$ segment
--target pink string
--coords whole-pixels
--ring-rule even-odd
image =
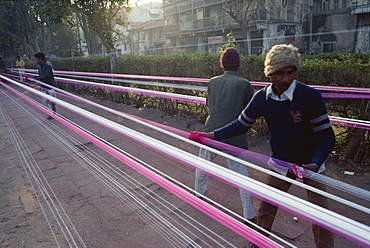
[[[142,91],[138,89],[132,88],[133,89],[114,88],[113,90],[114,90],[131,93],[137,94],[146,95],[154,97],[166,98],[167,99],[184,101],[189,102],[197,103],[201,104],[205,104],[206,102],[205,100],[193,99],[176,95],[177,94],[168,95],[158,94],[158,93]],[[64,79],[58,79],[58,81],[69,83],[78,84],[78,85],[91,86],[90,84],[82,82],[72,82],[68,80]],[[112,89],[109,85],[103,86],[105,85],[94,85],[94,87],[112,90]]]
[[[131,93],[148,95],[150,96],[164,98],[175,100],[185,101],[190,102],[201,104],[206,104],[206,100],[191,99],[184,97],[174,95],[172,96],[158,94],[151,92],[145,92],[128,89],[117,88],[116,90],[121,91],[129,92]],[[366,95],[346,94],[339,94],[327,93],[323,93],[324,96],[324,94],[328,97],[336,97],[339,95],[341,95],[343,99],[344,97],[351,98],[370,98],[370,95]],[[365,124],[344,124],[344,122],[330,120],[335,123],[338,124],[346,126],[349,126],[366,129],[370,129],[370,126]],[[63,78],[62,82],[71,83],[88,86],[92,86],[87,83],[79,82],[72,82],[68,80],[64,79]],[[94,85],[95,87],[107,89],[112,89],[109,85],[103,86],[105,85]]]
[[[350,123],[342,121],[336,120],[331,120],[332,125],[333,124],[345,126],[349,127],[365,129],[370,130],[370,126],[365,124]]]
[[[77,75],[99,76],[104,77],[128,78],[151,80],[176,81],[190,82],[197,83],[209,83],[210,79],[196,78],[175,77],[161,76],[157,76],[135,75],[121,74],[99,73],[81,72],[59,71],[54,72],[58,74]],[[308,85],[319,90],[338,91],[342,91],[356,93],[361,93],[370,94],[370,88],[348,87],[333,86],[313,85]],[[251,84],[255,86],[266,86],[272,84],[269,82],[264,82],[250,81]],[[38,71],[30,69],[26,69],[23,71],[34,72]]]
[[[219,210],[214,208],[196,197],[170,182],[148,169],[124,155],[118,151],[82,130],[60,117],[44,108],[26,97],[22,94],[14,90],[1,82],[1,84],[40,110],[52,116],[53,118],[61,123],[84,138],[88,140],[100,148],[113,156],[125,164],[129,166],[138,172],[186,202],[214,219],[236,233],[259,246],[268,247],[280,247],[280,246],[256,231],[248,228],[243,224],[237,221]]]
[[[235,232],[242,236],[259,245],[262,241],[260,239],[254,240],[253,237],[255,234],[250,232],[246,233],[239,229],[242,226],[245,230],[245,226],[233,219],[223,221],[222,217],[220,221],[218,218],[220,216],[211,210],[199,208],[197,206],[198,204],[193,205],[194,199],[188,197],[194,197],[187,192],[181,189],[178,193],[175,188],[173,192],[170,190],[172,184],[165,180],[161,182],[161,177],[155,174],[154,177],[159,177],[159,181],[158,184],[167,189],[176,195],[180,198],[192,205],[196,207],[206,214],[210,211],[209,216],[213,218],[226,226]],[[1,83],[4,86],[20,96],[34,105],[42,111],[52,116],[59,121],[63,122],[64,120],[35,103],[30,100],[21,94],[15,91],[11,88]],[[188,165],[194,167],[194,166],[183,161],[178,158],[173,156],[169,156],[166,152],[158,149],[142,142],[138,142],[145,146],[150,147],[154,150],[173,158],[174,159]],[[325,225],[325,223],[319,223],[312,219],[305,216],[303,216],[299,213],[287,208],[284,206],[279,206],[300,216],[304,217],[317,224],[326,228],[331,229],[331,227]],[[236,151],[241,150],[242,154],[244,152],[253,154],[254,153],[243,149],[231,146],[230,150]],[[216,176],[211,174],[213,176],[221,181],[238,188],[238,186],[234,184]],[[269,157],[260,154],[255,154],[259,157],[258,159],[260,163],[264,159],[269,159]],[[108,127],[101,123],[99,123],[91,117],[85,117],[111,130],[116,131],[109,127]],[[125,156],[113,149],[108,146],[108,152],[112,149],[112,155],[115,156],[114,154],[117,153],[125,158]],[[271,202],[270,200],[266,198],[256,194],[253,192],[248,192],[266,201]],[[207,144],[212,144],[217,146],[217,141],[207,139]],[[345,236],[349,239],[355,242],[359,241],[351,237],[342,232],[341,235]],[[224,150],[230,145],[222,143],[218,142]],[[282,161],[282,166],[291,166],[289,163]],[[133,137],[130,137],[121,133],[123,135],[127,137],[136,141]],[[76,111],[70,110],[77,114],[82,115]],[[104,142],[101,147],[104,151]],[[331,230],[339,233],[338,230]],[[71,130],[75,127],[72,125]],[[122,161],[125,161],[120,159],[121,158],[116,157]],[[217,216],[212,216],[213,213]],[[252,235],[252,238],[249,236],[247,235]],[[162,182],[164,185],[159,184]],[[182,196],[183,193],[186,196]],[[141,171],[138,169],[139,173]],[[140,167],[142,166],[136,165]],[[167,183],[170,185],[166,185]],[[218,210],[214,210],[217,212]],[[278,160],[274,161],[277,162]],[[137,163],[133,162],[135,164]]]

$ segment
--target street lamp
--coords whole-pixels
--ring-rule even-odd
[[[310,17],[309,22],[309,54],[312,54],[312,37],[313,21],[313,12],[314,0],[308,0],[308,6],[310,11],[309,14],[309,19]]]

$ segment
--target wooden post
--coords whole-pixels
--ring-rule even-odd
[[[110,52],[110,60],[111,74],[115,74],[116,72],[116,66],[117,62],[116,55],[114,49],[111,49]],[[115,90],[112,91],[113,100],[114,102],[118,102],[119,98],[118,97],[118,92]],[[114,85],[114,79],[112,76],[111,81],[112,85]]]

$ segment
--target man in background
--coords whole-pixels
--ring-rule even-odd
[[[20,81],[23,82],[24,78],[24,77],[25,61],[20,58],[20,56],[16,56],[17,60],[16,58],[16,68],[20,70],[18,71],[19,73]]]
[[[54,86],[55,86],[55,82],[53,73],[53,69],[51,65],[50,64],[46,62],[46,58],[44,53],[40,52],[39,52],[34,55],[34,56],[38,65],[38,70],[39,76],[34,78],[41,81],[49,85]],[[45,107],[46,108],[50,111],[56,112],[56,110],[55,103],[52,102],[47,99],[43,98],[43,103]],[[48,96],[56,97],[56,94],[54,90],[46,86],[42,85],[40,90],[44,93],[50,95]],[[53,118],[49,115],[46,119],[50,120]]]
[[[210,132],[225,125],[235,119],[246,106],[254,94],[254,90],[249,82],[238,75],[237,71],[240,67],[240,54],[236,48],[226,48],[220,56],[220,65],[224,70],[224,74],[211,78],[208,88],[207,105],[209,110],[209,114],[204,127],[204,131]],[[251,195],[241,190],[240,195],[242,203],[244,218],[254,223],[255,213]],[[197,169],[195,179],[195,190],[202,195],[207,195],[208,181],[208,175]],[[239,147],[244,149],[248,149],[247,133],[239,136],[222,140],[222,142]],[[246,166],[230,159],[225,159],[230,169],[243,175],[248,176],[248,171]],[[209,161],[213,160],[216,154],[201,148],[199,152],[199,156]],[[245,159],[244,156],[239,156],[240,159]],[[248,225],[250,223],[244,222]]]

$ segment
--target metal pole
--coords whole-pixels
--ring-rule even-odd
[[[309,54],[312,54],[313,53],[312,48],[312,40],[313,24],[313,1],[315,0],[308,0],[308,6],[310,11],[309,16]]]

